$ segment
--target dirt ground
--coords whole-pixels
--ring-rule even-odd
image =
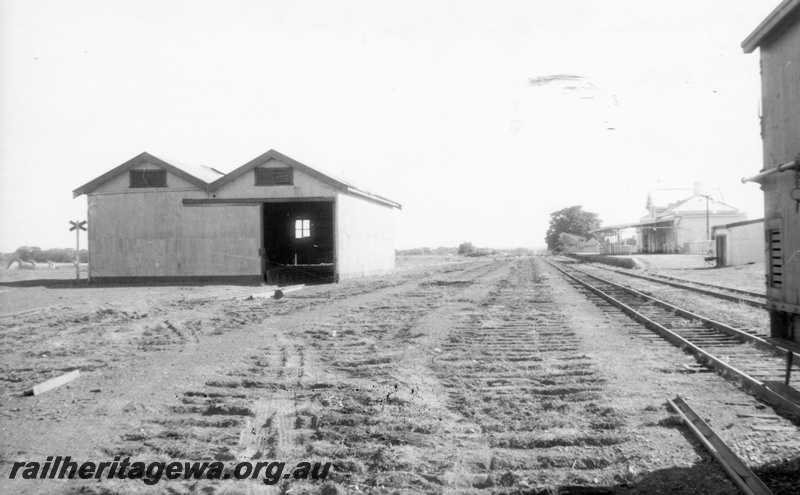
[[[603,312],[538,258],[400,257],[395,275],[308,287],[279,299],[232,299],[259,288],[238,286],[74,286],[70,270],[0,271],[0,314],[21,313],[0,318],[0,493],[654,493],[725,494],[738,492],[721,469],[668,408],[667,399],[682,395],[755,470],[785,472],[800,461],[787,435],[800,435],[792,422],[774,415],[768,421],[780,433],[773,442],[756,428],[769,408],[714,373],[687,373],[682,364],[695,361],[680,350],[645,335],[627,319]],[[256,480],[163,480],[151,487],[138,480],[8,480],[14,461],[38,461],[57,455],[102,462],[121,456],[143,461],[240,461],[333,462],[327,481],[286,481],[270,486]],[[81,378],[39,396],[22,396],[32,385],[78,368]],[[769,479],[774,493],[798,493],[800,482],[780,474]]]

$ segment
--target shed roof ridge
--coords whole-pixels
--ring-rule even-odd
[[[182,166],[189,166],[184,164],[174,164],[160,158],[144,150],[143,152],[130,159],[125,162],[79,187],[73,191],[73,197],[76,198],[81,195],[90,193],[98,187],[120,174],[132,168],[145,162],[151,162],[202,189],[206,190],[209,184],[207,181],[188,170],[184,170]],[[210,167],[206,167],[220,174],[222,173],[215,170]]]
[[[374,193],[364,188],[334,176],[328,173],[300,162],[274,149],[269,150],[214,181],[210,184],[208,190],[213,191],[218,190],[226,184],[247,172],[272,159],[281,162],[310,176],[344,193],[354,193],[361,196],[366,196],[372,199],[399,209],[401,205],[394,201]]]
[[[204,165],[190,165],[178,162],[168,161],[157,157],[150,153],[145,151],[83,185],[72,192],[74,197],[89,193],[109,180],[139,164],[149,161],[167,170],[207,192],[211,192],[219,189],[236,178],[271,159],[277,160],[314,178],[346,194],[352,194],[396,208],[401,209],[401,204],[349,182],[338,178],[330,174],[304,164],[273,149],[264,153],[226,174],[212,167]],[[195,169],[199,167],[212,171],[220,176],[209,182],[191,171]]]

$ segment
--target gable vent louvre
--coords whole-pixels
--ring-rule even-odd
[[[130,170],[130,188],[160,188],[167,187],[166,172],[165,170]]]
[[[293,185],[293,168],[262,168],[258,167],[254,169],[255,175],[255,186]]]

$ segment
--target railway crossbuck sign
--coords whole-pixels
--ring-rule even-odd
[[[73,226],[68,230],[73,231],[77,229],[85,231],[88,229],[86,227],[87,221],[81,221],[77,222],[73,221],[70,221],[70,224]]]
[[[71,226],[69,230],[72,231],[76,231],[76,250],[75,255],[76,279],[76,283],[78,283],[80,279],[80,250],[79,246],[80,232],[81,230],[86,231],[87,229],[86,225],[88,221],[70,221]]]

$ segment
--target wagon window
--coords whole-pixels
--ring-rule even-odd
[[[130,188],[160,188],[167,187],[166,175],[166,171],[162,170],[130,170]]]
[[[293,169],[289,167],[290,168],[255,168],[255,186],[293,185]]]
[[[769,251],[769,265],[768,270],[770,287],[775,288],[782,288],[782,252],[781,231],[778,229],[768,230],[768,236],[767,243]]]
[[[296,220],[295,225],[295,235],[296,239],[307,238],[311,236],[310,231],[310,220],[304,219],[302,220]]]

